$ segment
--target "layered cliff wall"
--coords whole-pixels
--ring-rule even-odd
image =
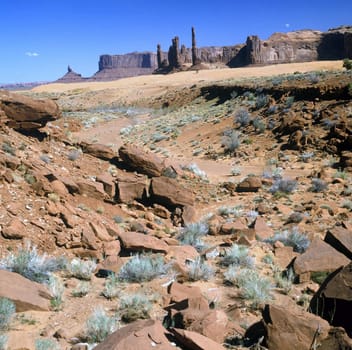
[[[148,52],[137,52],[121,55],[101,55],[99,61],[99,69],[91,78],[80,78],[84,80],[110,80],[140,75],[150,74],[155,71],[162,73],[184,69],[184,65],[200,64],[225,65],[232,67],[240,67],[248,65],[262,65],[320,60],[331,60],[347,58],[352,58],[352,26],[344,26],[324,32],[309,30],[303,30],[285,33],[276,33],[266,40],[262,40],[256,35],[249,36],[244,44],[229,46],[203,47],[197,48],[194,28],[192,28],[192,47],[188,49],[185,45],[181,45],[178,37],[173,37],[171,46],[167,52],[163,51],[158,44],[158,53]],[[69,70],[67,74],[59,80],[62,82],[79,81],[80,75]]]

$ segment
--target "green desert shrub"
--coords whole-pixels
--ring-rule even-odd
[[[35,350],[60,350],[61,348],[60,346],[55,340],[47,338],[42,338],[44,339],[36,339],[35,342]]]
[[[71,276],[72,276],[78,279],[85,280],[90,280],[97,266],[96,262],[92,260],[87,260],[87,261],[76,258],[70,262],[70,263],[67,268]]]
[[[243,298],[250,301],[253,308],[256,308],[260,305],[271,300],[271,296],[272,286],[271,281],[267,278],[259,275],[256,270],[246,268],[242,268],[237,265],[230,265],[226,272],[224,273],[224,277],[226,282],[236,286],[240,289],[240,293]]]
[[[188,279],[191,281],[205,280],[206,281],[212,278],[215,272],[212,266],[203,261],[205,260],[200,257],[198,257],[192,261],[188,264]]]
[[[110,299],[116,298],[119,294],[120,293],[119,286],[120,283],[118,275],[117,275],[113,273],[109,275],[105,282],[104,290],[103,290],[102,294],[105,298]]]
[[[322,192],[326,190],[327,188],[327,183],[323,180],[318,178],[314,178],[311,180],[311,184],[310,191],[315,192]]]
[[[351,60],[347,58],[346,57],[343,61],[343,68],[346,68],[346,70],[352,70],[352,60]]]
[[[297,181],[296,180],[286,179],[279,179],[275,181],[270,189],[270,192],[274,194],[281,193],[287,194],[292,192],[296,189],[297,185]]]
[[[31,244],[27,244],[26,246],[18,249],[17,253],[9,253],[7,256],[0,260],[0,269],[2,269],[18,273],[23,276],[31,280],[42,283],[48,281],[50,276],[52,272],[64,269],[66,265],[65,259],[61,258],[49,257],[45,254],[42,255],[38,253],[36,246],[31,246]]]
[[[166,275],[169,269],[169,265],[165,263],[163,257],[160,255],[147,255],[137,254],[130,259],[127,263],[123,265],[119,272],[118,277],[119,280],[127,282],[138,282],[149,281],[157,277],[160,277]]]
[[[235,152],[240,146],[241,143],[240,138],[240,133],[234,130],[232,130],[228,132],[225,132],[223,138],[222,136],[221,144],[224,148],[225,153],[229,153],[231,154]]]
[[[230,248],[226,250],[224,255],[221,259],[221,264],[225,266],[234,265],[247,268],[253,268],[255,263],[255,259],[253,257],[249,256],[249,251],[247,247],[241,245],[235,244],[233,244]]]
[[[91,343],[99,343],[105,340],[106,337],[115,331],[118,327],[118,322],[115,317],[111,317],[107,315],[103,308],[97,307],[93,312],[87,320],[86,323],[86,333],[85,331],[87,341]]]
[[[302,253],[307,250],[310,244],[310,241],[306,235],[299,232],[296,226],[291,230],[287,230],[280,232],[275,233],[273,236],[265,240],[265,242],[273,244],[277,241],[283,242],[282,243],[286,246],[291,246],[295,252]]]
[[[86,281],[82,281],[84,282],[80,282],[77,286],[72,292],[72,296],[77,297],[82,297],[88,294],[91,288],[90,283]]]
[[[7,348],[8,336],[5,334],[0,334],[0,350],[6,350]]]
[[[52,296],[51,303],[52,308],[56,311],[61,309],[61,308],[63,301],[64,285],[61,279],[56,276],[52,275],[49,278],[48,283],[47,281],[48,288]]]
[[[0,331],[4,331],[8,329],[11,322],[15,314],[16,310],[15,304],[10,300],[6,298],[1,297],[0,300]]]
[[[138,319],[146,319],[150,318],[150,313],[152,309],[152,304],[150,300],[143,294],[139,293],[134,293],[136,294],[131,294],[125,295],[120,298],[119,303],[118,313],[122,321],[127,322],[132,322]]]
[[[257,110],[258,109],[265,107],[269,102],[269,98],[268,95],[263,94],[259,94],[256,98],[255,105]]]
[[[199,251],[205,248],[205,244],[202,240],[202,236],[203,237],[207,235],[209,231],[209,227],[207,223],[202,221],[201,221],[193,223],[188,224],[187,223],[183,229],[182,228],[177,238],[181,245],[190,245],[194,247]]]
[[[235,112],[234,121],[235,123],[239,124],[240,127],[248,126],[251,120],[251,117],[248,111],[244,108],[240,108]]]

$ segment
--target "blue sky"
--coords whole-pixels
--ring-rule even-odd
[[[52,81],[62,76],[66,71],[68,63],[76,71],[84,76],[90,76],[98,70],[98,60],[100,54],[121,54],[136,51],[155,51],[157,43],[161,44],[163,50],[167,51],[173,37],[178,34],[181,43],[191,46],[191,27],[195,26],[198,46],[213,46],[231,45],[245,42],[247,36],[255,34],[266,40],[273,32],[284,32],[301,29],[315,29],[323,31],[344,24],[352,24],[352,0],[337,0],[333,1],[319,0],[237,1],[233,0],[195,1],[189,0],[167,1],[163,0],[145,1],[135,0],[131,1],[105,0],[2,0],[0,16],[0,37],[1,49],[0,72],[0,83],[43,81]]]

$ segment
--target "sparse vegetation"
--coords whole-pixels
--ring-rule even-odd
[[[247,109],[241,108],[235,112],[234,121],[236,123],[241,127],[245,127],[245,126],[249,125],[250,121],[251,121],[251,117]]]
[[[127,282],[138,282],[149,281],[157,277],[161,277],[167,274],[169,269],[169,265],[165,264],[162,255],[157,255],[153,256],[151,255],[147,255],[137,254],[130,259],[120,270],[118,276],[119,280]]]
[[[311,186],[310,191],[315,192],[322,192],[326,190],[327,188],[327,184],[324,180],[317,178],[313,178],[311,184]]]
[[[253,257],[249,256],[249,251],[247,247],[236,244],[233,244],[230,248],[226,250],[224,255],[221,260],[221,264],[225,266],[234,265],[235,265],[248,268],[253,268],[255,263],[255,259]]]
[[[16,254],[11,252],[5,257],[0,261],[0,269],[3,269],[21,274],[23,276],[31,280],[42,283],[48,281],[51,275],[51,273],[65,268],[66,263],[65,259],[61,258],[48,257],[46,254],[40,255],[37,250],[36,246],[31,246],[31,244],[28,244],[24,247],[19,248]]]
[[[203,280],[207,281],[208,280],[214,275],[214,269],[208,264],[200,257],[197,257],[197,258],[193,260],[188,263],[188,277],[190,281],[194,281]]]
[[[112,299],[119,296],[120,291],[119,288],[120,281],[119,280],[118,275],[117,275],[113,273],[109,275],[105,282],[104,291],[103,289],[102,295],[108,299]]]
[[[0,297],[0,332],[2,332],[8,330],[10,324],[15,314],[16,310],[15,303],[10,300],[6,298]]]
[[[118,320],[114,317],[108,316],[102,307],[97,307],[93,312],[86,322],[86,336],[87,340],[91,343],[98,343],[103,341],[107,336],[115,331],[118,327]]]
[[[64,284],[63,283],[57,276],[52,275],[49,277],[48,284],[48,288],[52,296],[51,303],[53,310],[57,311],[61,309],[63,301]]]
[[[138,319],[146,319],[150,318],[150,314],[152,307],[151,301],[144,294],[138,293],[129,295],[125,295],[120,298],[119,303],[118,313],[124,322],[132,322]]]
[[[202,221],[197,222],[188,224],[182,229],[177,237],[177,238],[183,246],[184,245],[190,245],[194,247],[198,250],[200,250],[204,249],[206,245],[205,244],[202,240],[202,236],[203,237],[208,234],[209,230],[209,228],[208,224]]]
[[[8,336],[5,334],[0,334],[0,350],[6,350],[7,348]]]
[[[295,190],[297,186],[297,182],[296,180],[286,179],[279,179],[275,181],[270,189],[270,192],[274,194],[281,193],[286,194],[291,193]]]
[[[240,138],[240,134],[236,131],[232,130],[232,131],[224,133],[224,135],[222,139],[221,144],[224,148],[225,153],[229,153],[232,154],[239,148],[241,143]]]
[[[77,297],[81,297],[86,296],[89,292],[91,288],[90,283],[85,281],[81,282],[80,282],[76,288],[72,291],[72,296]]]
[[[55,340],[47,338],[42,338],[40,339],[36,339],[35,342],[35,350],[60,350],[61,348],[60,346]]]
[[[86,261],[76,258],[72,260],[68,266],[68,270],[71,275],[72,276],[78,279],[86,280],[90,280],[92,275],[95,270],[97,265],[95,261],[91,260]]]
[[[351,60],[347,58],[346,57],[343,61],[343,68],[345,68],[347,70],[352,70],[352,60]]]
[[[282,242],[285,246],[291,246],[295,252],[302,253],[308,248],[310,244],[310,240],[308,238],[305,234],[300,233],[296,227],[295,227],[291,230],[286,230],[282,232],[275,233],[274,236],[271,237],[265,240],[267,242],[272,244],[278,241]]]
[[[2,149],[4,152],[9,154],[13,156],[16,156],[16,151],[14,147],[8,142],[6,142],[6,141],[2,143]]]

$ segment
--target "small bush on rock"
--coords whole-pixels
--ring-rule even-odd
[[[135,294],[122,296],[119,302],[118,314],[119,314],[124,322],[132,322],[138,319],[146,319],[151,318],[149,314],[152,308],[152,305],[150,301],[144,294],[137,293]]]

